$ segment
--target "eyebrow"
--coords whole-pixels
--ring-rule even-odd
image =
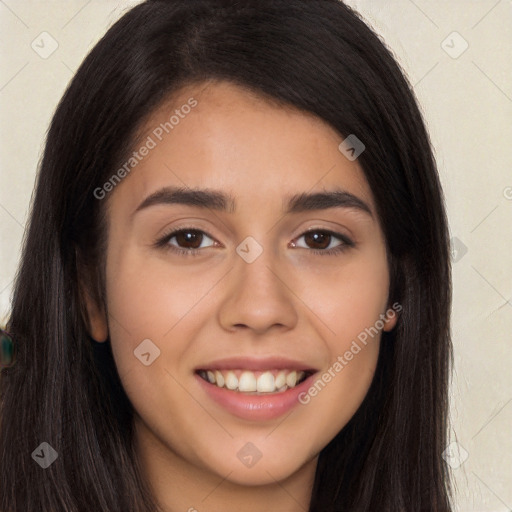
[[[178,204],[229,213],[234,213],[236,209],[236,201],[233,196],[220,191],[209,189],[174,187],[164,187],[146,197],[135,210],[132,215],[150,207],[164,204],[169,205]],[[335,208],[344,208],[355,209],[366,213],[373,217],[372,212],[368,204],[353,194],[341,189],[335,190],[297,194],[287,197],[285,203],[285,213],[290,214]]]

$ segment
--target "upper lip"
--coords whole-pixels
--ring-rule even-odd
[[[287,369],[303,371],[318,371],[310,365],[289,358],[283,357],[250,358],[248,357],[232,357],[217,360],[197,367],[196,370],[230,370],[239,369],[253,371],[257,371],[274,369],[281,370]]]

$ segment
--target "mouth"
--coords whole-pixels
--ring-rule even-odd
[[[297,387],[314,373],[316,370],[284,369],[275,369],[259,370],[255,371],[243,369],[212,369],[199,369],[195,372],[199,377],[213,386],[248,395],[269,395],[278,394]]]
[[[256,358],[248,357],[236,357],[212,362],[196,367],[195,372],[195,377],[205,399],[210,401],[218,407],[220,411],[252,423],[272,421],[295,409],[300,402],[299,398],[311,385],[318,371],[310,366],[292,359],[279,357]]]

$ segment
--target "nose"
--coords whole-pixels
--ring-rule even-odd
[[[250,263],[246,261],[241,257],[236,257],[233,270],[228,274],[229,284],[218,312],[220,323],[225,330],[232,331],[239,329],[249,329],[260,335],[271,329],[286,331],[294,328],[298,320],[298,313],[296,307],[299,299],[293,289],[290,277],[276,261],[275,252],[270,250],[263,250],[259,257]]]

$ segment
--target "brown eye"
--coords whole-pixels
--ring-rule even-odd
[[[332,237],[329,233],[318,231],[312,231],[314,232],[309,232],[304,235],[305,240],[308,244],[313,244],[312,248],[319,249],[324,249],[328,247],[330,243]]]
[[[200,254],[202,249],[213,246],[213,244],[206,246],[201,246],[205,238],[207,238],[215,242],[211,236],[202,230],[194,228],[181,228],[181,229],[170,232],[155,242],[155,247],[160,248],[186,256],[195,256]],[[171,242],[174,238],[176,242]]]
[[[176,231],[174,237],[179,246],[184,246],[191,249],[197,249],[201,246],[201,242],[203,238],[203,233],[198,230],[185,229],[187,230]]]
[[[355,243],[346,236],[340,233],[336,233],[329,230],[319,229],[313,229],[306,232],[297,239],[304,238],[306,246],[294,244],[295,247],[310,249],[314,254],[327,255],[334,255],[355,246]],[[338,240],[338,244],[330,248],[329,247],[335,240]]]

